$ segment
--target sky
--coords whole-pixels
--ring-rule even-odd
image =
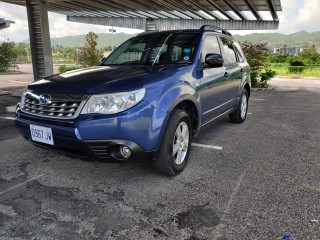
[[[311,32],[320,31],[319,18],[320,0],[281,0],[283,12],[278,12],[280,23],[279,30],[249,31],[231,31],[231,33],[244,35],[255,32],[277,32],[287,34],[291,34],[300,31],[304,31]],[[29,38],[26,9],[25,7],[0,2],[0,18],[16,21],[10,27],[0,31],[0,40],[6,40],[8,39],[12,41],[19,42]],[[52,38],[57,37],[76,35],[85,34],[91,31],[98,33],[104,33],[109,32],[109,26],[102,26],[96,25],[75,23],[66,21],[66,16],[49,12],[49,17],[50,33]],[[119,28],[115,28],[117,32],[136,33],[141,32],[142,30]],[[270,18],[270,14],[261,12],[262,16],[268,19]]]

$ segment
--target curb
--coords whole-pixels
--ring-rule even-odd
[[[6,91],[0,90],[0,96],[4,95],[8,95],[12,93],[10,91]]]
[[[13,72],[0,72],[0,75],[10,75],[21,74],[21,72],[19,71],[15,71]]]
[[[277,76],[272,79],[275,79],[279,78],[282,79],[280,78],[295,79],[299,79],[314,80],[320,80],[320,78],[316,77],[300,77],[296,76],[298,77],[292,76]]]
[[[265,88],[252,88],[251,91],[272,91],[275,89],[272,87],[269,87]]]
[[[10,106],[6,107],[6,112],[9,113],[15,113],[16,109],[16,105],[12,106]]]

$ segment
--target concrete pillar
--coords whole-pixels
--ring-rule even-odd
[[[28,20],[29,29],[30,45],[31,49],[32,59],[34,78],[35,81],[39,80],[49,75],[53,75],[53,69],[52,56],[50,34],[49,28],[48,11],[47,1],[35,0],[26,0],[26,4]]]

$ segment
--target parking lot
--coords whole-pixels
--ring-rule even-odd
[[[84,161],[67,157],[34,147],[24,140],[14,128],[13,113],[5,113],[5,106],[12,105],[20,99],[5,95],[0,98],[0,239],[194,239],[215,239],[219,240],[234,239],[277,239],[288,233],[292,239],[320,239],[320,80],[274,79],[271,84],[276,88],[272,91],[253,91],[249,103],[249,114],[245,123],[240,125],[232,124],[227,118],[203,131],[194,139],[189,162],[184,172],[176,177],[172,178],[163,177],[153,172],[149,162],[145,160],[123,164]]]

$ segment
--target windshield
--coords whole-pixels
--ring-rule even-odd
[[[150,35],[152,34],[138,36],[130,39],[123,44],[114,51],[101,65],[151,65],[149,66],[158,65],[189,63],[192,62],[198,41],[198,34],[192,33],[167,33],[165,34],[160,34]]]

